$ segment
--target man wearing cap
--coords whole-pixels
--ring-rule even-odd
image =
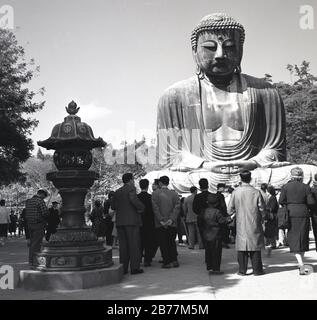
[[[57,200],[52,202],[52,206],[49,210],[49,214],[47,222],[46,230],[46,234],[45,237],[47,241],[49,241],[51,234],[57,233],[56,232],[57,228],[60,222],[60,216],[58,208],[58,204]]]
[[[45,227],[49,213],[46,205],[44,200],[48,195],[48,191],[41,189],[34,196],[26,201],[26,214],[25,214],[29,232],[30,236],[29,255],[29,263],[32,267],[36,264],[34,260],[34,255],[38,252],[40,252],[41,246],[43,239],[45,231]]]

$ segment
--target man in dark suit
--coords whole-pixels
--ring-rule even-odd
[[[207,201],[208,195],[212,193],[208,191],[209,189],[209,184],[207,179],[202,177],[199,181],[199,185],[201,193],[197,194],[194,198],[193,203],[193,210],[198,216],[199,219],[204,212],[205,211],[203,210],[207,208]],[[218,189],[216,194],[213,194],[214,196],[217,195],[217,200],[219,209],[223,215],[227,215],[227,209],[224,197],[219,189]]]
[[[227,213],[226,209],[226,205],[222,193],[212,193],[208,191],[209,187],[208,179],[204,178],[199,179],[199,184],[201,192],[194,197],[192,208],[195,214],[197,214],[197,223],[198,227],[205,249],[205,262],[207,266],[208,271],[212,270],[214,265],[220,265],[221,259],[221,254],[216,255],[218,258],[211,264],[211,258],[208,250],[209,246],[204,236],[204,231],[206,224],[205,225],[204,213],[208,206],[208,196],[216,204],[214,208],[218,209],[223,216]],[[217,245],[217,253],[221,252],[221,246],[219,249],[219,245]],[[222,242],[220,241],[220,247]]]
[[[162,251],[163,263],[162,268],[180,267],[177,258],[177,250],[175,241],[176,235],[176,226],[177,218],[180,212],[180,202],[178,194],[174,191],[168,189],[169,179],[166,175],[159,178],[161,188],[153,192],[152,197],[152,202],[155,220],[155,226],[157,231],[161,253]]]
[[[144,266],[146,267],[151,266],[152,260],[156,253],[158,247],[157,242],[155,235],[155,231],[154,216],[152,204],[152,197],[148,192],[149,184],[149,180],[145,179],[140,179],[139,184],[141,191],[138,195],[139,200],[144,204],[145,208],[141,216],[142,217],[141,238],[141,251],[144,256]]]
[[[136,190],[132,173],[125,173],[122,178],[124,185],[116,191],[111,201],[111,208],[116,211],[116,224],[119,241],[119,249],[120,261],[123,265],[124,273],[128,272],[129,263],[130,264],[131,274],[136,274],[143,273],[143,269],[140,269],[141,255],[140,232],[140,228],[142,224],[141,215],[145,208],[141,201],[137,197]]]

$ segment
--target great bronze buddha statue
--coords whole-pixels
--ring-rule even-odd
[[[269,82],[241,73],[241,63],[245,34],[244,27],[232,18],[223,13],[214,13],[203,18],[191,34],[192,51],[197,70],[195,76],[177,83],[166,89],[159,101],[157,120],[158,151],[160,164],[164,164],[165,169],[147,174],[147,178],[151,180],[167,174],[171,181],[171,186],[180,193],[187,193],[192,185],[197,185],[200,178],[208,178],[211,191],[221,182],[232,186],[239,182],[239,172],[245,169],[252,170],[253,184],[269,183],[278,188],[289,180],[292,165],[286,161],[285,116],[283,102],[277,90]],[[309,183],[317,171],[317,167],[310,165],[300,165],[304,172],[304,182]]]

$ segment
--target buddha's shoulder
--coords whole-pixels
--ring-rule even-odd
[[[179,81],[166,88],[163,93],[163,96],[170,96],[181,95],[189,91],[196,90],[198,89],[199,85],[198,86],[198,81],[196,76],[194,76],[187,79]]]
[[[264,79],[251,76],[246,74],[242,74],[243,79],[246,81],[247,86],[256,89],[275,89],[271,84]]]

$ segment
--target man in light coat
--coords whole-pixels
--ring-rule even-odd
[[[136,190],[132,173],[125,173],[122,178],[124,185],[115,192],[111,200],[111,208],[116,211],[116,224],[119,241],[119,249],[120,261],[123,265],[124,273],[128,273],[129,264],[131,270],[131,274],[136,274],[143,273],[143,269],[140,268],[141,258],[141,249],[140,228],[142,224],[141,215],[145,208],[142,202],[137,197]]]
[[[238,275],[246,275],[248,264],[248,259],[250,256],[254,275],[260,275],[264,274],[261,256],[261,249],[264,248],[264,234],[262,224],[265,213],[265,206],[261,192],[250,185],[251,177],[251,172],[247,170],[240,172],[241,184],[237,189],[233,191],[228,207],[228,214],[236,216],[236,248],[238,257],[239,269]]]

